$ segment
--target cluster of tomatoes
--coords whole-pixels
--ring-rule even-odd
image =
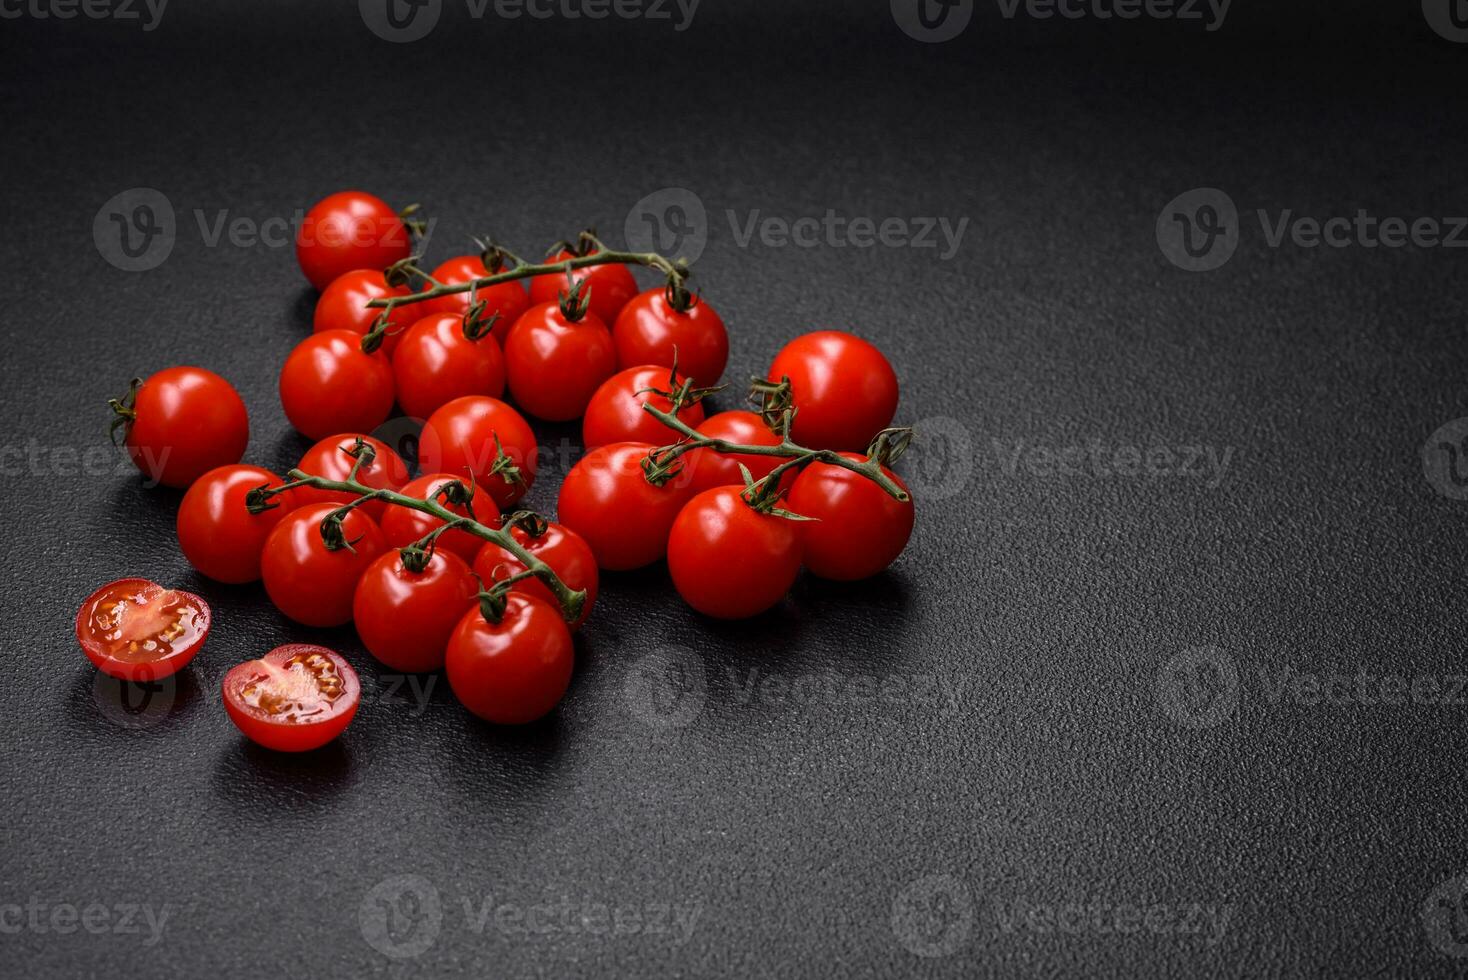
[[[412,221],[372,195],[350,192],[329,196],[309,212],[298,234],[297,258],[319,295],[312,333],[287,356],[280,378],[281,400],[292,425],[315,442],[287,478],[241,461],[249,436],[244,402],[225,379],[197,367],[158,371],[112,404],[128,453],[150,479],[185,490],[176,521],[183,556],[205,576],[228,584],[258,581],[286,617],[311,627],[354,624],[365,648],[384,665],[405,672],[444,671],[454,694],[470,711],[493,723],[527,723],[553,710],[570,682],[575,631],[594,606],[601,570],[632,570],[666,558],[675,588],[695,610],[723,619],[753,616],[780,602],[803,565],[816,576],[849,581],[878,573],[901,553],[913,527],[913,507],[905,486],[886,466],[894,444],[897,379],[882,353],[862,339],[835,330],[809,334],[788,343],[756,386],[761,410],[706,414],[702,401],[724,374],[729,340],[717,312],[682,286],[687,270],[660,257],[615,253],[587,232],[534,266],[493,245],[422,271],[410,256]],[[273,749],[308,750],[339,735],[356,710],[360,687],[351,665],[326,647],[291,644],[232,669],[223,681],[228,714],[248,737]],[[125,579],[98,590],[80,609],[75,627],[84,652],[105,672],[131,681],[164,678],[189,662],[207,638],[211,612],[200,597],[141,579]],[[526,416],[559,421],[581,418],[587,454],[568,472],[558,495],[558,523],[514,507],[536,479],[538,446]],[[416,480],[400,455],[371,434],[396,407],[423,422]],[[668,285],[639,292],[625,262],[648,264],[668,275]]]

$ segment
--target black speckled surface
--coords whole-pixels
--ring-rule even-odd
[[[171,5],[153,32],[116,21],[9,19],[0,24],[4,257],[3,624],[0,778],[0,975],[15,977],[386,976],[1025,976],[1448,975],[1462,972],[1465,731],[1463,585],[1468,507],[1424,477],[1423,445],[1468,409],[1464,254],[1456,248],[1270,247],[1255,212],[1411,218],[1468,214],[1462,93],[1468,48],[1434,35],[1415,4],[1237,4],[1219,31],[1176,22],[1007,19],[987,4],[957,41],[924,45],[898,31],[885,3],[706,3],[686,32],[648,21],[473,21],[454,3],[427,41],[393,46],[370,35],[352,5],[267,3]],[[731,325],[731,378],[761,370],[782,340],[816,326],[848,326],[886,349],[904,384],[899,416],[930,435],[904,470],[920,499],[917,533],[890,574],[851,588],[802,579],[784,608],[746,625],[715,625],[684,609],[660,569],[610,578],[580,641],[574,686],[554,720],[520,732],[494,731],[468,718],[445,689],[383,674],[346,631],[304,631],[274,614],[258,587],[221,588],[190,573],[171,531],[177,493],[149,489],[103,454],[105,407],[132,374],[192,361],[229,376],[253,414],[248,462],[289,467],[307,444],[287,429],[274,388],[283,353],[308,329],[312,299],[287,248],[208,246],[196,219],[288,217],[328,191],[355,184],[436,215],[433,261],[485,230],[530,252],[590,221],[619,242],[629,208],[661,187],[693,190],[709,216],[697,280]],[[199,660],[142,711],[127,711],[74,648],[71,623],[78,601],[104,580],[140,573],[207,595],[218,624]],[[244,745],[218,703],[224,670],[289,638],[337,644],[361,671],[368,696],[340,745],[287,760]],[[968,219],[960,249],[741,246],[728,218],[824,216]],[[1240,211],[1238,252],[1216,272],[1187,273],[1167,262],[1154,235],[1164,204],[1197,186],[1224,189]],[[180,221],[172,254],[148,272],[120,272],[93,245],[92,222],[105,201],[135,186],[162,191]],[[1204,474],[1118,475],[1114,455],[1159,448],[1218,460]],[[549,510],[565,462],[552,455],[530,501]],[[553,451],[575,428],[539,427]],[[1367,703],[1399,684],[1409,703]],[[1312,703],[1312,677],[1339,703]]]

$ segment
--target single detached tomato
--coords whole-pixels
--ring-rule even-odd
[[[574,590],[584,590],[586,594],[580,614],[570,628],[579,628],[589,615],[598,593],[599,575],[596,559],[590,547],[579,534],[555,522],[542,522],[529,529],[517,522],[510,527],[510,533],[517,543],[551,568],[565,585]],[[485,542],[474,561],[473,569],[486,586],[524,571],[526,566],[511,553],[491,542]],[[511,591],[524,593],[541,599],[556,609],[559,605],[549,588],[538,578],[527,578],[511,586]]]
[[[518,405],[531,416],[553,421],[566,421],[582,416],[595,390],[616,371],[616,358],[610,334],[602,320],[590,311],[574,322],[554,303],[544,303],[530,308],[515,324],[505,342],[506,370],[510,392]]]
[[[347,512],[341,523],[341,539],[351,545],[329,549],[322,535],[322,523],[338,506],[331,504],[313,504],[297,508],[281,520],[266,539],[261,560],[262,579],[268,596],[284,615],[307,626],[339,626],[352,620],[354,590],[362,573],[371,562],[387,548],[377,524],[358,509]]]
[[[268,498],[269,509],[252,514],[247,507],[247,494],[259,487],[279,488],[283,482],[279,476],[259,467],[237,464],[214,468],[192,484],[179,505],[176,522],[179,545],[186,559],[201,573],[215,580],[232,584],[252,582],[260,578],[260,554],[265,539],[278,522],[296,506],[296,491],[286,491]]]
[[[588,449],[614,442],[635,441],[664,446],[679,441],[681,435],[641,408],[645,403],[665,412],[671,412],[673,406],[669,397],[686,379],[671,375],[668,367],[645,365],[620,371],[597,388],[586,408],[582,431],[585,445]],[[697,427],[704,419],[704,408],[696,402],[679,409],[677,417],[691,427]]]
[[[604,324],[614,323],[622,309],[638,292],[637,284],[630,270],[624,264],[610,263],[573,270],[569,277],[564,273],[548,273],[532,277],[530,281],[529,304],[558,303],[561,293],[569,291],[572,283],[585,282],[590,289],[590,312]],[[572,251],[562,250],[544,261],[557,262],[577,257]]]
[[[620,368],[649,364],[671,367],[676,359],[679,372],[692,379],[697,387],[711,387],[717,384],[723,373],[728,359],[728,337],[723,321],[707,302],[696,298],[687,310],[679,311],[668,301],[666,286],[642,291],[624,306],[611,328]]]
[[[898,403],[898,380],[889,362],[874,345],[851,334],[838,331],[819,331],[795,338],[778,353],[766,377],[774,383],[788,376],[796,414],[792,429],[793,441],[812,448],[864,451],[876,434],[891,423]]]
[[[373,460],[358,471],[357,480],[371,489],[403,490],[409,481],[409,470],[402,458],[384,443],[370,436],[354,433],[342,433],[325,438],[313,445],[302,457],[296,468],[309,475],[345,482],[357,460],[353,453],[359,439],[376,451]],[[296,506],[318,503],[328,503],[339,506],[352,502],[356,497],[349,492],[325,490],[312,487],[299,487],[293,490]],[[381,521],[390,506],[385,501],[373,500],[358,508],[376,521]]]
[[[911,501],[903,502],[894,499],[872,480],[837,465],[817,462],[809,465],[792,483],[785,506],[787,510],[815,520],[800,523],[804,565],[814,574],[823,578],[846,581],[871,577],[889,566],[904,549],[914,526],[914,507]],[[884,467],[883,471],[906,492],[906,484]],[[839,454],[858,463],[866,457],[853,453]]]
[[[493,337],[502,345],[512,325],[529,308],[530,302],[523,280],[511,280],[474,290],[474,299],[485,301],[484,317],[499,314],[493,326]],[[461,284],[491,275],[480,255],[465,255],[448,259],[433,270],[432,278],[445,285]],[[470,292],[466,292],[448,295],[428,302],[434,312],[452,314],[462,318],[471,306]]]
[[[515,409],[495,398],[483,396],[464,396],[442,405],[427,419],[420,441],[420,466],[428,471],[472,476],[475,482],[487,489],[502,510],[524,495],[534,481],[538,462],[538,448],[534,434],[525,420]]]
[[[713,617],[731,619],[752,617],[776,605],[788,592],[799,570],[802,556],[797,521],[757,511],[742,499],[740,487],[724,486],[701,492],[684,506],[673,525],[668,540],[668,566],[674,584],[680,595],[695,609]]]
[[[570,682],[574,659],[572,638],[569,629],[554,606],[522,593],[512,592],[506,596],[504,613],[497,624],[487,621],[478,606],[465,613],[449,640],[444,668],[453,693],[470,712],[489,722],[497,724],[525,724],[545,716],[559,703]]]
[[[756,481],[767,475],[784,460],[780,457],[746,454],[723,454],[710,449],[695,449],[684,456],[684,465],[691,490],[695,493],[721,486],[744,487],[744,478],[738,467],[742,463]],[[696,428],[701,435],[741,445],[780,446],[781,438],[768,428],[759,414],[741,409],[714,414]]]
[[[191,661],[205,642],[211,623],[211,611],[205,600],[191,593],[168,589],[143,578],[120,579],[100,588],[84,601],[75,619],[75,634],[85,655],[101,672],[128,681],[149,681],[171,676]]]
[[[630,570],[650,564],[665,556],[669,529],[689,495],[685,481],[676,477],[659,487],[647,481],[640,461],[654,448],[651,444],[626,442],[610,444],[596,449],[575,464],[565,478],[558,496],[559,522],[579,534],[589,544],[601,568],[609,570]]]
[[[436,313],[418,320],[403,338],[392,358],[393,372],[398,403],[406,415],[424,420],[441,406],[456,398],[469,395],[502,396],[505,383],[505,365],[500,346],[488,335],[473,339],[466,336],[463,315]]]
[[[313,315],[313,331],[319,333],[329,330],[348,330],[363,336],[370,332],[383,312],[381,308],[368,307],[367,303],[372,300],[413,295],[407,287],[390,285],[382,271],[375,269],[356,269],[337,277],[322,291]],[[389,319],[389,326],[380,349],[390,359],[407,329],[426,312],[426,301],[395,307]]]
[[[390,550],[378,556],[359,579],[354,596],[353,617],[357,632],[367,650],[386,666],[402,672],[426,672],[442,669],[448,640],[468,610],[477,607],[478,584],[466,563],[455,554],[441,551],[433,554],[422,572],[408,571],[398,551]]]
[[[368,354],[361,349],[362,337],[348,330],[328,330],[303,339],[288,356],[280,375],[280,394],[285,413],[293,426],[309,438],[321,439],[334,432],[353,431],[371,431],[383,423],[391,413],[394,400],[393,376],[390,363],[381,350]]]
[[[308,211],[296,235],[296,257],[303,272],[314,287],[320,290],[345,273],[358,269],[383,269],[410,256],[412,242],[407,226],[390,205],[375,196],[359,191],[344,191],[326,197]]]
[[[321,747],[341,734],[355,715],[360,701],[360,681],[352,666],[337,653],[325,647],[296,643],[279,646],[261,658],[237,665],[226,673],[222,685],[227,716],[248,739],[271,750],[288,752],[306,751]]]
[[[183,366],[161,370],[140,383],[136,382],[127,396],[110,403],[116,415],[113,430],[124,429],[124,444],[134,463],[151,481],[183,489],[204,473],[216,467],[239,462],[248,443],[249,427],[245,405],[229,381],[203,368]]]
[[[445,473],[434,473],[419,477],[400,489],[404,495],[425,500],[432,498],[447,484],[460,481],[474,491],[468,505],[448,502],[441,494],[436,501],[460,516],[469,517],[490,527],[499,527],[499,511],[492,496],[484,488],[468,483],[468,476],[458,477]],[[420,539],[444,523],[437,517],[408,507],[389,506],[379,522],[389,548],[402,548]],[[436,540],[436,549],[453,553],[467,562],[473,561],[485,540],[465,530],[455,529],[444,532]]]

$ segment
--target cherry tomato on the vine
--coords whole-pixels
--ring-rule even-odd
[[[531,416],[552,421],[566,421],[582,416],[595,390],[616,371],[616,358],[611,337],[603,321],[590,311],[576,321],[570,320],[556,303],[544,303],[532,307],[516,322],[505,342],[505,358],[509,389],[516,403]]]
[[[435,313],[416,321],[403,338],[391,359],[398,403],[407,415],[424,420],[441,406],[456,398],[468,395],[502,396],[505,383],[504,357],[498,344],[488,335],[472,340],[466,337],[463,314]]]
[[[362,337],[348,330],[328,330],[303,339],[287,357],[280,376],[280,394],[284,410],[291,424],[308,438],[321,439],[334,432],[353,431],[372,431],[388,418],[394,402],[394,387],[391,364],[380,350],[368,354],[361,349]]]
[[[356,269],[337,277],[321,292],[313,316],[313,332],[342,329],[364,336],[371,331],[384,310],[365,305],[371,300],[413,295],[407,287],[389,285],[382,271],[373,269]],[[407,329],[426,312],[426,301],[395,307],[389,319],[389,326],[380,348],[390,359]]]
[[[328,648],[309,644],[291,643],[276,648],[261,658],[237,665],[225,674],[222,687],[226,712],[234,724],[247,738],[269,749],[286,752],[308,751],[326,744],[341,734],[354,716],[360,701],[360,680],[347,660]]]
[[[849,333],[830,330],[810,333],[792,340],[776,356],[766,378],[777,383],[784,376],[790,378],[793,403],[797,410],[792,429],[793,441],[812,448],[864,451],[877,433],[891,423],[898,403],[898,380],[889,362],[874,345]]]
[[[741,487],[725,486],[707,490],[692,498],[679,513],[668,538],[668,568],[677,591],[694,609],[716,618],[733,619],[754,616],[774,606],[787,594],[799,570],[802,555],[796,520],[759,512],[743,500]]]
[[[728,336],[723,321],[707,302],[696,298],[689,310],[679,311],[667,300],[667,287],[657,287],[640,293],[624,306],[611,328],[620,368],[651,364],[671,367],[676,356],[678,370],[700,387],[711,387],[717,384],[724,371],[728,357]]]
[[[524,495],[534,481],[538,462],[538,446],[530,426],[516,410],[500,400],[485,396],[464,396],[443,405],[428,418],[420,439],[420,465],[424,470],[470,476],[488,491],[503,510]],[[497,463],[497,441],[507,463]],[[514,468],[515,473],[495,469],[502,465]]]
[[[620,262],[589,266],[571,271],[569,279],[565,273],[547,273],[532,277],[530,281],[529,300],[530,304],[558,303],[561,293],[569,291],[572,283],[586,282],[590,289],[590,312],[607,325],[614,323],[621,310],[638,292],[637,284],[630,270]],[[577,257],[570,251],[562,250],[544,261],[557,262]]]
[[[201,574],[232,585],[259,580],[261,550],[265,539],[277,523],[296,506],[297,499],[293,490],[269,497],[270,508],[253,515],[248,509],[246,499],[250,491],[263,486],[277,489],[283,482],[280,477],[266,469],[248,465],[236,464],[214,468],[192,484],[179,505],[176,522],[178,541],[185,557]]]
[[[689,495],[686,482],[677,475],[660,487],[647,481],[640,461],[655,447],[646,443],[623,442],[599,447],[577,462],[564,479],[558,498],[559,522],[579,534],[589,544],[601,569],[628,570],[643,567],[665,556],[669,529]]]
[[[342,274],[358,269],[384,269],[410,255],[412,242],[408,229],[399,215],[390,205],[373,195],[358,191],[344,191],[327,196],[308,211],[296,235],[296,256],[301,269],[314,287],[321,290]]]
[[[474,298],[485,302],[484,317],[499,313],[493,328],[493,337],[501,345],[515,321],[528,309],[530,302],[523,280],[511,280],[475,290]],[[445,285],[461,284],[491,275],[480,255],[466,255],[448,259],[433,270],[432,278]],[[425,305],[432,306],[432,312],[450,313],[462,318],[471,306],[470,291],[429,300]]]
[[[442,495],[436,501],[458,515],[471,518],[490,527],[499,527],[499,511],[493,498],[486,489],[470,483],[467,476],[457,477],[447,473],[433,473],[416,478],[400,489],[404,495],[427,500],[446,484],[457,481],[475,491],[468,507],[446,501]],[[389,506],[379,522],[389,548],[402,548],[420,539],[444,523],[437,517],[408,507]],[[465,530],[453,529],[440,534],[435,541],[437,549],[455,554],[467,562],[473,561],[485,540]]]
[[[172,487],[185,488],[201,475],[215,467],[239,462],[245,450],[249,433],[248,415],[243,401],[230,383],[215,373],[198,367],[180,366],[158,371],[133,389],[123,400],[111,403],[118,416],[113,425],[125,429],[124,444],[132,460],[149,479]]]
[[[357,481],[372,489],[403,490],[410,480],[408,466],[398,454],[378,439],[355,433],[342,433],[324,438],[306,451],[296,468],[307,474],[337,481],[345,481],[357,459],[351,454],[359,439],[376,451],[373,460],[358,471]],[[329,503],[339,506],[352,502],[356,498],[351,492],[326,490],[307,486],[293,489],[296,507],[316,503]],[[382,520],[390,505],[380,500],[372,500],[358,507],[375,521]]]
[[[449,640],[444,667],[455,697],[473,714],[494,724],[525,724],[543,717],[556,707],[569,685],[574,661],[573,644],[569,628],[553,605],[523,593],[511,592],[505,596],[505,608],[499,622],[489,623],[477,606],[465,613]]]
[[[201,597],[184,591],[167,589],[146,579],[131,578],[114,581],[97,590],[82,603],[75,621],[75,635],[85,655],[103,673],[128,681],[151,681],[168,677],[189,663],[203,645],[211,625],[211,609]]]
[[[421,573],[407,570],[398,551],[390,550],[378,556],[363,573],[354,592],[353,617],[357,632],[367,650],[382,663],[395,670],[413,673],[442,669],[448,640],[468,609],[477,607],[478,584],[466,563],[453,553],[442,551],[434,553]]]
[[[337,626],[351,621],[355,588],[364,569],[387,548],[378,525],[358,508],[347,512],[341,524],[341,537],[351,545],[329,549],[322,536],[322,521],[338,507],[332,503],[301,506],[282,519],[267,537],[262,554],[261,569],[264,586],[273,603],[286,616],[307,626]]]
[[[680,434],[643,410],[642,405],[647,403],[664,412],[672,412],[672,400],[654,391],[671,393],[684,379],[670,377],[670,368],[654,365],[645,365],[620,371],[598,387],[586,407],[582,430],[584,443],[588,449],[614,442],[634,441],[665,445],[680,441]],[[704,408],[697,402],[685,406],[676,414],[680,420],[693,428],[704,421]]]
[[[590,614],[598,593],[599,575],[596,559],[590,547],[579,534],[558,523],[546,521],[544,533],[534,535],[517,523],[509,530],[517,543],[551,568],[565,585],[573,590],[584,590],[586,594],[580,614],[570,628],[579,628]],[[474,561],[473,570],[487,586],[524,571],[525,565],[509,552],[492,542],[485,542]],[[557,609],[559,605],[550,590],[539,578],[528,578],[511,585],[511,591],[536,596]]]
[[[867,578],[887,568],[904,549],[914,526],[914,507],[911,501],[899,502],[866,477],[830,463],[811,463],[792,483],[785,506],[788,511],[816,519],[800,523],[804,565],[814,574],[823,578],[845,581]],[[906,484],[884,467],[883,472],[906,492]],[[856,462],[864,461],[865,456],[844,452],[839,455]]]
[[[694,493],[720,486],[732,485],[743,488],[744,478],[738,466],[742,463],[748,468],[752,479],[757,481],[767,475],[784,460],[779,457],[747,454],[724,454],[708,449],[694,449],[683,458],[691,489]],[[734,409],[710,416],[696,429],[702,435],[742,445],[778,446],[782,440],[772,432],[757,413]]]

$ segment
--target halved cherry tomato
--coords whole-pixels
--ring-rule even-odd
[[[456,398],[469,395],[502,396],[505,383],[505,364],[500,346],[488,335],[473,341],[466,336],[463,316],[459,314],[434,313],[415,322],[402,340],[392,360],[397,399],[404,413],[414,418],[425,419],[441,406]]]
[[[400,489],[404,495],[424,500],[430,499],[446,484],[457,481],[465,484],[474,491],[469,506],[448,503],[441,495],[436,501],[460,516],[469,517],[490,527],[498,527],[500,522],[499,510],[489,492],[476,484],[468,483],[468,477],[456,477],[446,473],[434,473],[418,477]],[[390,506],[379,522],[389,548],[402,548],[420,539],[444,523],[437,517],[408,507]],[[481,538],[465,530],[454,529],[437,536],[436,546],[439,550],[454,553],[466,562],[472,561],[486,542]]]
[[[473,299],[485,301],[484,316],[499,314],[493,328],[493,337],[502,345],[511,327],[531,304],[523,280],[511,280],[475,290]],[[433,270],[432,277],[444,285],[465,283],[491,275],[479,255],[465,255],[448,259]],[[470,291],[437,298],[427,303],[434,312],[453,314],[462,318],[471,306]]]
[[[620,368],[649,364],[671,367],[675,359],[680,372],[693,380],[697,387],[711,387],[717,384],[724,371],[728,357],[728,335],[722,320],[706,301],[697,298],[687,311],[677,311],[667,299],[665,287],[657,287],[640,293],[624,306],[611,327]]]
[[[223,682],[224,705],[229,718],[246,737],[260,745],[276,751],[301,752],[321,747],[340,735],[354,716],[360,703],[360,682],[354,669],[337,653],[323,646],[295,643],[278,647],[261,658],[239,664],[226,673]]]
[[[742,499],[740,487],[724,486],[698,493],[679,513],[668,538],[668,568],[677,591],[693,608],[708,615],[726,619],[748,618],[771,608],[787,594],[798,573],[802,556],[797,521],[757,511]]]
[[[595,390],[616,372],[616,357],[611,337],[603,321],[590,311],[576,321],[571,321],[556,303],[544,303],[530,308],[515,324],[505,342],[505,362],[509,389],[518,406],[531,416],[552,421],[566,421],[582,416]]]
[[[428,418],[421,435],[419,451],[421,468],[428,471],[472,476],[475,481],[489,491],[502,510],[522,497],[533,483],[539,461],[537,442],[529,424],[516,410],[500,400],[485,396],[464,396],[443,405]],[[505,465],[515,471],[499,468],[497,448],[504,455]]]
[[[179,545],[186,559],[202,574],[221,582],[237,584],[255,581],[260,578],[260,554],[265,539],[277,523],[297,505],[295,490],[272,495],[268,502],[270,508],[257,514],[249,513],[246,498],[250,491],[260,487],[278,488],[283,482],[278,475],[259,467],[237,464],[217,468],[205,474],[192,484],[179,505],[176,522]]]
[[[334,432],[351,431],[371,431],[383,423],[391,413],[394,400],[394,386],[391,365],[380,349],[369,354],[361,349],[362,337],[349,330],[327,330],[303,339],[289,354],[282,369],[279,385],[283,408],[291,424],[308,438],[321,439]]]
[[[351,545],[329,550],[322,536],[322,521],[338,507],[332,503],[301,506],[281,520],[267,538],[262,553],[261,569],[264,586],[273,603],[286,616],[307,626],[340,626],[352,620],[354,590],[363,571],[386,547],[378,525],[358,508],[347,512],[341,524],[342,538]]]
[[[561,293],[569,291],[571,283],[585,281],[590,289],[590,311],[604,324],[609,326],[614,323],[621,310],[637,293],[637,283],[629,269],[624,264],[611,263],[572,270],[569,279],[565,273],[549,273],[531,277],[528,302],[532,305],[558,302]],[[544,261],[556,262],[577,257],[571,251],[562,250]]]
[[[723,454],[710,449],[695,449],[683,458],[692,492],[696,493],[719,486],[744,486],[744,478],[738,466],[742,463],[748,469],[753,480],[758,480],[767,475],[784,460],[778,457],[747,454]],[[697,431],[705,436],[743,445],[778,446],[781,438],[768,428],[759,414],[741,409],[714,414],[697,427]]]
[[[313,329],[317,334],[328,330],[345,329],[364,336],[371,331],[382,313],[383,309],[366,306],[369,301],[413,294],[406,286],[389,285],[383,272],[375,269],[356,269],[337,277],[322,292],[313,313]],[[427,301],[395,307],[389,319],[389,327],[380,349],[390,359],[406,331],[426,312]]]
[[[643,410],[642,406],[647,403],[664,412],[671,412],[673,402],[658,391],[670,394],[684,381],[684,377],[672,375],[670,368],[654,365],[643,365],[618,372],[597,388],[585,410],[582,432],[585,445],[588,449],[614,442],[633,441],[662,445],[673,444],[682,438],[677,432]],[[704,408],[696,402],[685,406],[676,414],[680,420],[692,427],[697,427],[704,419]]]
[[[314,287],[320,290],[341,275],[356,269],[384,269],[410,255],[412,243],[408,230],[398,213],[380,198],[360,191],[344,191],[327,196],[307,212],[296,236],[296,256],[301,269]]]
[[[245,450],[249,433],[248,415],[242,399],[230,383],[218,375],[202,368],[183,366],[158,370],[113,408],[120,415],[114,424],[125,428],[125,445],[132,460],[149,479],[172,487],[185,488],[204,473],[216,467],[239,462]]]
[[[766,377],[777,383],[784,377],[790,378],[793,403],[797,410],[792,427],[793,441],[812,448],[864,451],[878,432],[890,424],[898,403],[898,380],[889,362],[873,344],[849,333],[829,330],[810,333],[792,340],[777,354]]]
[[[510,533],[517,543],[549,566],[566,586],[574,590],[584,590],[586,594],[579,617],[570,627],[578,629],[590,614],[598,592],[599,574],[595,557],[590,547],[579,534],[556,522],[545,522],[543,532],[534,536],[520,522],[511,526]],[[525,565],[509,552],[491,542],[485,542],[474,561],[473,569],[486,586],[525,571]],[[511,590],[534,596],[557,608],[558,604],[548,587],[537,578],[527,578],[512,585]]]
[[[823,578],[844,581],[866,578],[887,568],[903,551],[914,527],[914,504],[894,499],[870,479],[839,466],[818,462],[809,465],[792,483],[785,506],[788,511],[815,519],[800,523],[804,565],[814,574]],[[906,492],[903,481],[884,467],[883,471]],[[867,458],[854,453],[839,454],[857,463]]]
[[[75,621],[76,638],[87,658],[103,672],[113,677],[133,681],[159,680],[175,673],[191,661],[205,642],[211,625],[211,607],[199,596],[178,590],[171,590],[145,579],[131,578],[114,581],[92,593],[81,605]]]
[[[402,672],[426,672],[443,668],[447,642],[468,609],[477,607],[478,584],[466,563],[451,551],[434,552],[422,573],[407,570],[398,551],[390,550],[378,556],[363,573],[354,594],[353,617],[357,632],[367,650],[386,666]]]
[[[359,439],[375,449],[375,456],[371,463],[362,467],[357,474],[357,480],[369,488],[401,491],[409,481],[408,466],[398,454],[378,439],[362,434],[348,432],[327,437],[313,445],[302,457],[297,468],[307,474],[337,481],[345,481],[357,459],[351,453]],[[352,502],[356,498],[350,492],[325,490],[309,487],[298,487],[294,491],[296,507],[314,503],[332,503],[338,506]],[[364,504],[359,508],[376,521],[383,519],[389,505],[378,499]]]
[[[522,593],[510,592],[505,598],[506,605],[499,623],[488,623],[478,606],[465,613],[449,640],[445,663],[446,676],[456,697],[471,713],[494,724],[525,724],[548,714],[559,703],[569,684],[574,661],[573,644],[568,627],[554,606]]]
[[[655,447],[645,443],[622,442],[599,447],[577,462],[566,476],[559,493],[558,512],[560,522],[580,535],[590,546],[602,570],[630,570],[650,564],[665,556],[669,529],[689,495],[686,482],[679,473],[661,487],[648,482],[641,465],[642,458]]]

